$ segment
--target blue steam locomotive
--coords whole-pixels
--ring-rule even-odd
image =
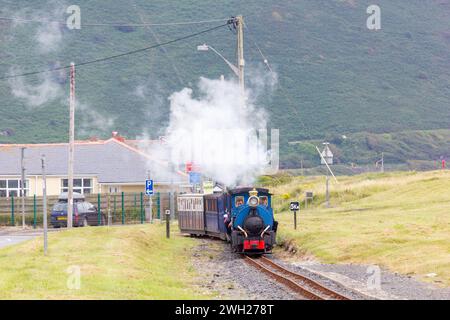
[[[274,219],[273,210],[271,204],[271,195],[268,189],[260,188],[240,187],[224,192],[217,192],[205,195],[199,194],[180,194],[177,199],[178,219],[180,231],[194,236],[206,235],[230,241],[233,252],[249,254],[259,254],[270,253],[276,242],[277,223]]]

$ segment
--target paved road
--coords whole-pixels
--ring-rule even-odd
[[[37,236],[23,235],[15,235],[1,236],[0,234],[0,248],[6,247],[6,246],[15,244],[20,243],[24,241],[33,239],[33,238]]]
[[[0,228],[0,249],[7,246],[23,242],[34,238],[42,235],[43,233],[42,229],[38,229],[36,230],[32,229],[22,230],[21,228],[11,227],[6,227],[4,228]],[[54,232],[57,230],[49,229],[49,232]]]

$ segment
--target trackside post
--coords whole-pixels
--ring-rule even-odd
[[[297,212],[300,208],[300,203],[298,202],[291,202],[290,205],[290,210],[294,212],[294,229],[297,229]]]
[[[170,210],[166,210],[165,212],[166,224],[166,238],[169,239],[170,237],[170,216],[171,212]]]

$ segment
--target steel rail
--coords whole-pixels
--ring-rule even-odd
[[[304,288],[304,287],[290,279],[278,273],[273,271],[262,264],[255,259],[245,256],[245,261],[249,264],[255,267],[264,273],[275,279],[276,281],[285,285],[291,289],[296,293],[311,300],[324,300],[324,298]]]
[[[349,298],[341,294],[334,291],[334,290],[330,289],[314,280],[301,274],[295,273],[283,267],[269,259],[263,256],[261,259],[262,261],[278,271],[290,276],[298,280],[303,282],[307,285],[318,291],[327,295],[327,296],[337,300],[350,300]]]
[[[321,284],[307,277],[289,270],[267,258],[262,256],[257,261],[254,259],[246,256],[246,261],[265,273],[271,276],[280,282],[288,286],[295,291],[308,298],[314,300],[323,300],[327,299],[342,300],[350,300],[349,298],[328,288]],[[281,282],[280,279],[284,279]]]

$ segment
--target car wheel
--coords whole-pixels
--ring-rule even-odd
[[[88,221],[86,216],[83,221],[83,227],[88,227],[89,226]]]

